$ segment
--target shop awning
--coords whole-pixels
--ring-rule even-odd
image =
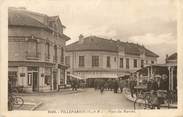
[[[72,74],[68,74],[68,76],[78,79],[85,79],[83,78]]]
[[[66,69],[70,67],[69,66],[62,64],[58,64],[58,68],[62,69]]]
[[[103,75],[88,75],[87,78],[99,78],[106,79],[104,78],[108,79],[113,78],[113,79],[117,79],[118,78],[117,74],[115,75],[111,75],[107,74],[109,75],[105,75],[101,74]]]

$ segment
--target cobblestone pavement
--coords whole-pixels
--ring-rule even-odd
[[[95,90],[91,88],[89,89],[82,89],[84,90],[77,93],[65,94],[65,95],[61,93],[57,93],[45,95],[38,95],[26,96],[22,97],[26,100],[28,100],[34,102],[42,102],[42,105],[36,109],[39,110],[76,110],[102,109],[108,109],[106,110],[115,109],[133,109],[133,102],[132,102],[125,98],[123,94],[121,93],[114,94],[113,91],[104,91],[104,93],[102,95],[99,90],[95,91]]]

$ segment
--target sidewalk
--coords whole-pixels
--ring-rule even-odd
[[[123,91],[124,96],[129,100],[135,102],[136,98],[135,94],[133,97],[132,97],[130,93],[130,89],[126,88],[124,88]],[[168,106],[167,104],[161,104],[161,109],[165,109],[166,108],[167,110]],[[173,108],[177,108],[177,104],[170,104],[170,106],[168,107]],[[141,100],[138,100],[137,103],[142,103],[140,104],[145,103]]]
[[[46,92],[42,92],[26,93],[22,93],[17,96],[21,96],[24,100],[24,103],[22,107],[18,108],[14,108],[13,112],[14,111],[21,110],[26,110],[33,111],[35,110],[43,104],[44,104],[44,102],[41,98],[41,97],[46,96],[50,96],[63,95],[67,95],[75,93],[79,93],[85,91],[85,89],[78,89],[77,91],[73,91],[73,90],[69,88],[70,89],[63,89],[59,91]],[[38,98],[35,98],[36,97]]]
[[[65,95],[66,94],[70,94],[82,92],[85,90],[83,89],[79,89],[76,91],[74,91],[70,88],[66,88],[68,89],[61,89],[59,92],[58,90],[47,92],[37,92],[25,93],[21,93],[18,95],[23,96],[30,96],[43,95],[51,95],[60,94],[58,95],[62,94]]]

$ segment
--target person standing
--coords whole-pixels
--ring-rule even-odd
[[[100,83],[100,93],[103,94],[104,90],[104,84],[105,84],[104,80],[101,80]]]
[[[157,91],[158,89],[158,85],[157,80],[156,82],[153,78],[151,86],[151,90]]]
[[[132,77],[129,82],[130,82],[130,87],[131,97],[135,97],[133,95],[135,91],[135,87],[134,89],[135,85],[135,81]]]
[[[117,93],[118,89],[118,81],[116,80],[114,80],[114,84],[113,85],[114,89],[114,93]]]
[[[164,74],[163,73],[162,78],[160,81],[160,90],[164,90],[168,91],[169,89],[169,83],[168,78],[166,74]]]
[[[125,80],[120,80],[119,83],[119,85],[121,93],[123,92],[123,89],[125,85]]]

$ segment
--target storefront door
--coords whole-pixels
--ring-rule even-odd
[[[56,90],[57,88],[57,72],[53,72],[53,89]]]
[[[39,90],[39,86],[38,83],[39,85],[38,72],[33,72],[33,88],[32,86],[33,90],[32,88],[33,91],[38,91]]]

